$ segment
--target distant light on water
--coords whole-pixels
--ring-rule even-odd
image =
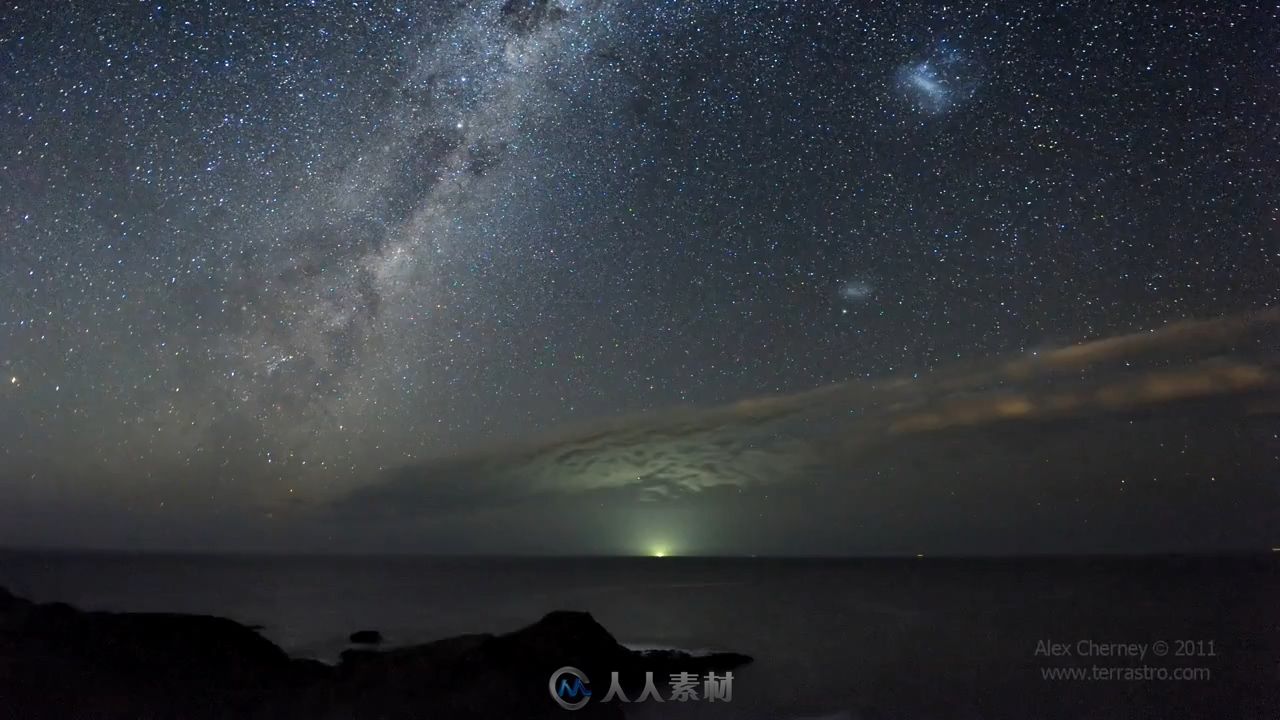
[[[673,553],[667,544],[661,543],[655,543],[649,547],[647,555],[654,558],[663,558],[668,557]]]

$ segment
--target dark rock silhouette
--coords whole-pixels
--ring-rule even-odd
[[[383,638],[380,632],[376,630],[362,630],[352,633],[349,637],[349,641],[358,644],[378,644],[382,642]]]
[[[554,670],[567,665],[579,668],[606,690],[611,671],[619,671],[630,697],[635,697],[648,670],[661,682],[669,673],[724,671],[751,661],[747,656],[731,653],[695,657],[681,652],[639,653],[624,648],[586,612],[553,612],[532,625],[505,635],[468,635],[387,651],[348,649],[337,667],[294,658],[247,626],[219,617],[174,614],[83,612],[61,603],[34,604],[0,589],[0,717],[43,718],[451,718],[526,718],[563,717],[564,711],[551,699],[547,685]],[[623,718],[623,704],[587,704],[574,718]]]

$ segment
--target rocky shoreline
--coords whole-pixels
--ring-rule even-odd
[[[533,624],[510,633],[466,635],[393,650],[355,649],[346,651],[337,666],[291,657],[250,627],[225,618],[182,614],[88,612],[60,603],[36,604],[0,589],[0,718],[451,718],[539,718],[565,715],[549,693],[549,681],[555,670],[569,665],[596,679],[597,698],[603,694],[612,672],[618,672],[628,697],[639,695],[646,671],[661,679],[673,673],[724,672],[752,661],[737,652],[694,656],[679,651],[635,652],[621,645],[586,612],[554,611]],[[624,718],[623,704],[594,702],[572,714],[576,718]]]

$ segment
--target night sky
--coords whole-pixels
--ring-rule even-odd
[[[1280,323],[1264,309],[1280,303],[1280,19],[1274,6],[1044,2],[934,5],[606,0],[39,3],[19,0],[0,10],[0,544],[454,552],[793,553],[1105,552],[1271,547],[1280,518]]]

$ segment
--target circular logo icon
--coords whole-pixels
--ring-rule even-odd
[[[591,691],[589,687],[589,680],[583,672],[572,666],[564,666],[552,673],[549,683],[549,688],[552,698],[562,707],[568,710],[578,710],[585,706],[591,698]]]

